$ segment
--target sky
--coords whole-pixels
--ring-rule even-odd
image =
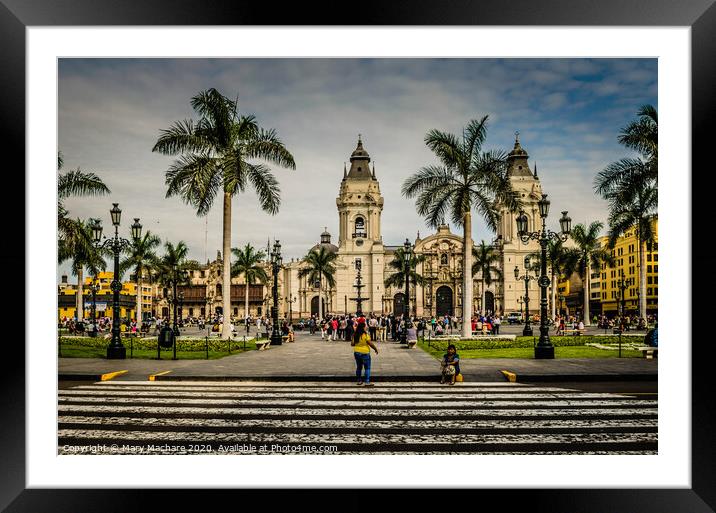
[[[488,116],[487,137],[482,149],[511,151],[516,132],[552,203],[547,227],[557,231],[560,212],[567,209],[574,224],[607,221],[607,204],[593,192],[594,176],[610,163],[633,154],[616,141],[620,130],[637,116],[638,109],[645,104],[657,106],[657,59],[314,59],[101,59],[58,59],[58,148],[64,159],[63,171],[78,169],[97,174],[111,190],[111,195],[68,199],[64,202],[72,218],[100,217],[108,235],[111,225],[109,211],[115,201],[123,211],[120,233],[128,238],[134,217],[164,241],[187,243],[190,258],[204,262],[215,258],[222,245],[222,197],[217,197],[207,217],[198,217],[195,210],[177,197],[166,198],[165,172],[176,158],[151,152],[162,130],[183,119],[198,119],[189,102],[199,92],[213,87],[238,102],[239,114],[253,114],[261,127],[274,129],[296,161],[296,170],[269,165],[281,188],[281,211],[273,217],[260,209],[253,189],[234,197],[232,204],[232,248],[249,244],[264,249],[268,240],[280,239],[284,261],[301,258],[318,241],[325,226],[338,242],[337,197],[344,167],[357,143],[359,133],[375,167],[384,201],[382,228],[384,244],[394,245],[434,232],[415,211],[415,200],[400,196],[402,182],[422,167],[439,163],[423,140],[428,130],[435,129],[459,135],[470,120]],[[482,219],[473,215],[474,241],[494,239]],[[71,275],[69,263],[58,265],[58,276]],[[450,225],[452,232],[462,234],[461,228]]]

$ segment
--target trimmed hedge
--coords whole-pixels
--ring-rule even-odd
[[[62,345],[98,348],[106,348],[111,340],[98,337],[59,337],[59,344]],[[216,338],[209,338],[208,347],[210,351],[216,352],[229,351],[229,341],[232,352],[243,347],[243,339],[233,339],[230,341],[223,340]],[[178,338],[176,342],[177,351],[206,351],[206,338]],[[131,343],[134,349],[141,350],[157,350],[157,338],[141,338],[137,337],[132,339]],[[256,346],[253,339],[247,339],[247,350],[255,350]],[[129,339],[122,338],[122,344],[129,349],[130,343]]]
[[[519,337],[514,340],[494,339],[496,340],[462,340],[458,341],[440,340],[430,340],[430,348],[443,351],[447,350],[448,345],[453,344],[457,350],[488,349],[532,348],[538,340],[538,337]],[[610,337],[578,336],[551,336],[550,341],[556,347],[579,346],[583,346],[588,343],[613,344],[618,344],[618,336]],[[423,343],[428,344],[427,339]]]

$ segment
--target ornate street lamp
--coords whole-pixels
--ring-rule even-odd
[[[114,258],[114,274],[111,289],[113,293],[113,305],[112,336],[111,341],[107,349],[107,359],[126,359],[126,349],[122,344],[120,335],[119,300],[119,293],[122,287],[119,274],[119,256],[122,250],[130,246],[131,242],[129,240],[119,237],[118,230],[121,219],[121,210],[118,206],[118,203],[113,203],[113,207],[110,211],[112,222],[115,229],[114,237],[102,241],[102,228],[100,220],[95,219],[91,228],[93,233],[94,245],[98,248],[108,248],[112,251]],[[131,225],[131,230],[132,238],[136,240],[141,237],[142,226],[139,222],[139,218],[134,218],[135,223]]]
[[[525,273],[523,277],[519,275],[519,268],[515,265],[514,274],[517,281],[525,280],[525,294],[524,298],[525,310],[525,326],[523,330],[523,336],[533,336],[533,332],[529,315],[529,281],[538,279],[536,278],[538,277],[530,275],[530,260],[528,256],[524,258]]]
[[[405,290],[404,323],[404,328],[401,334],[401,343],[407,343],[407,330],[410,317],[410,287],[409,283],[410,267],[412,252],[412,246],[407,237],[404,244],[404,250],[403,254],[405,275]]]
[[[540,302],[540,338],[535,350],[535,359],[554,359],[554,348],[549,339],[547,317],[547,289],[551,282],[547,274],[547,243],[551,239],[566,241],[571,231],[571,219],[567,215],[567,211],[563,211],[560,220],[560,234],[546,230],[546,219],[549,212],[550,202],[544,193],[538,204],[539,211],[542,222],[542,229],[535,232],[527,232],[527,217],[523,211],[517,219],[517,227],[518,235],[525,245],[531,239],[538,240],[541,248],[540,275],[538,282],[541,289]]]
[[[278,308],[278,275],[282,262],[282,257],[280,252],[281,248],[280,242],[276,239],[271,254],[271,260],[273,275],[273,291],[272,322],[273,324],[271,338],[271,345],[282,345],[282,339],[279,327]]]

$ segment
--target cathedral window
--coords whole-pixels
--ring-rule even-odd
[[[361,217],[357,217],[355,221],[355,227],[354,238],[359,237],[366,237],[365,220]]]

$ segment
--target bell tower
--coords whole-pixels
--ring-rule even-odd
[[[370,169],[371,160],[370,156],[363,146],[361,135],[359,134],[356,148],[350,156],[350,170],[344,163],[343,177],[336,202],[339,218],[339,229],[338,252],[340,261],[344,264],[338,271],[338,300],[355,297],[356,291],[354,285],[357,264],[361,269],[361,277],[365,290],[363,294],[369,298],[363,304],[363,312],[380,312],[382,308],[384,251],[381,229],[381,217],[384,202],[376,176],[375,162]],[[348,311],[355,311],[355,304],[348,301]]]
[[[520,276],[524,275],[524,258],[531,253],[539,252],[539,245],[537,241],[531,240],[525,245],[517,235],[516,217],[520,214],[511,212],[505,207],[500,208],[500,219],[497,230],[497,236],[502,238],[503,258],[502,266],[503,272],[502,295],[504,314],[525,308],[517,300],[525,297],[525,286],[524,279],[518,282],[514,276],[514,267],[519,267]],[[538,177],[536,163],[534,173],[530,168],[528,162],[528,154],[521,146],[519,139],[519,132],[515,132],[514,148],[507,156],[508,166],[508,178],[522,203],[522,207],[528,219],[528,230],[532,232],[541,229],[541,221],[537,202],[542,198],[542,188]],[[539,289],[533,279],[529,284],[529,307],[530,315],[538,312],[539,304]]]
[[[364,149],[360,134],[357,145],[350,158],[351,166],[348,172],[344,166],[344,175],[336,202],[339,214],[339,240],[338,245],[341,250],[354,251],[365,251],[370,249],[373,244],[382,244],[381,223],[381,217],[384,199],[381,195],[379,185],[375,173],[375,163],[372,170],[369,167],[371,159],[368,152]]]

